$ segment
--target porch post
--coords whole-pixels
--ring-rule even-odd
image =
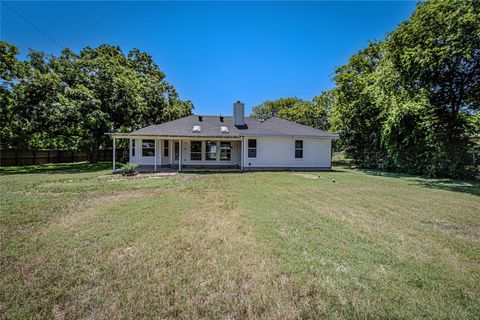
[[[181,144],[182,140],[180,138],[179,140],[179,171],[183,170],[182,169],[182,142]]]
[[[244,166],[244,140],[242,136],[242,139],[240,141],[240,163],[241,169],[243,172]]]
[[[157,171],[157,140],[155,137],[154,142],[154,171]]]
[[[169,148],[170,164],[171,168],[173,168],[173,163],[174,155],[173,157],[174,151],[174,140],[168,140]]]
[[[116,141],[115,137],[111,137],[113,138],[113,168],[112,172],[114,172],[116,168]]]

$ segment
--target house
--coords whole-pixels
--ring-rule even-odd
[[[176,170],[203,169],[270,170],[329,170],[331,166],[331,143],[338,135],[319,130],[311,127],[274,117],[264,121],[244,116],[244,104],[238,101],[233,106],[233,116],[211,116],[193,115],[157,125],[153,125],[128,133],[108,133],[113,139],[115,145],[115,139],[129,139],[130,146],[129,161],[138,164],[141,171],[154,171],[172,168]]]

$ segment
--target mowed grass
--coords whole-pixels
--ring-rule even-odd
[[[1,168],[0,257],[0,319],[82,318],[95,319],[174,318],[264,319],[317,318],[478,319],[480,315],[480,183],[429,179],[397,175],[385,175],[339,168],[334,172],[305,173],[269,172],[234,174],[179,174],[167,177],[142,176],[131,178],[109,175],[109,164],[73,164]]]

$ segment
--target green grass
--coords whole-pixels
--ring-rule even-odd
[[[0,168],[0,319],[55,318],[131,319],[136,318],[318,318],[475,319],[480,317],[480,183],[416,177],[337,168],[335,172],[306,173],[270,172],[235,174],[179,174],[167,177],[140,176],[129,178],[109,174],[109,164],[90,165],[74,164]]]

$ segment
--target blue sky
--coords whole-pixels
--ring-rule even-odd
[[[60,51],[59,44],[77,51],[86,46],[97,46],[104,43],[120,46],[124,52],[136,47],[150,54],[167,76],[167,80],[175,86],[182,99],[192,100],[197,114],[219,114],[230,115],[233,102],[239,100],[245,101],[248,114],[252,107],[266,100],[292,96],[308,99],[333,86],[331,78],[335,67],[346,63],[351,55],[366,46],[369,40],[382,39],[387,32],[393,30],[415,10],[415,2],[374,1],[334,2],[14,2],[10,1],[6,3],[33,25],[29,24],[5,6],[1,5],[1,39],[16,45],[24,56],[30,48],[56,54]]]

